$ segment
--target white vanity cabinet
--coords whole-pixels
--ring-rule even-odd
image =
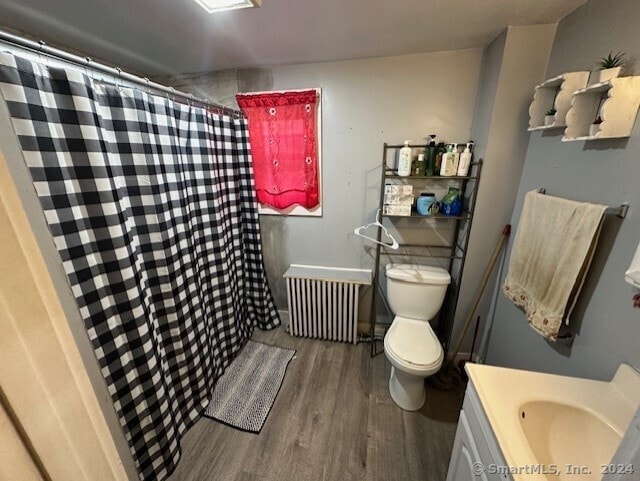
[[[446,481],[512,481],[511,475],[505,472],[506,464],[473,384],[469,382],[466,393],[458,424]]]
[[[478,364],[467,363],[465,369],[470,379],[461,413],[446,481],[576,481],[580,480],[601,481],[603,473],[618,469],[615,479],[640,481],[638,477],[638,464],[634,465],[638,438],[633,438],[631,451],[625,447],[614,457],[616,450],[621,446],[622,434],[628,429],[640,402],[640,374],[629,365],[621,364],[612,380],[607,382]],[[633,470],[631,477],[624,477]]]

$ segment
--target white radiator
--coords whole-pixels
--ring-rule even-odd
[[[359,304],[360,286],[371,284],[371,270],[349,269],[299,265],[292,264],[284,274],[287,284],[288,307],[290,318],[289,330],[292,336],[316,338],[335,341],[357,343],[358,308]]]

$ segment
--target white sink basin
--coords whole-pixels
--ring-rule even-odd
[[[520,406],[519,412],[520,424],[530,448],[538,462],[546,466],[558,466],[558,480],[601,479],[602,466],[610,461],[624,434],[617,429],[608,421],[595,412],[579,407],[551,401],[536,400],[527,402]]]
[[[612,381],[606,382],[467,363],[466,369],[473,383],[511,474],[516,481],[593,481],[602,479],[602,465],[608,464],[615,452],[640,403],[640,374],[627,365],[621,364]],[[538,466],[538,472],[525,469]]]

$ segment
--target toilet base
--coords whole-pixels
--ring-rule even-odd
[[[389,382],[389,388],[390,394],[394,402],[402,409],[408,411],[414,411],[418,410],[424,405],[426,397],[425,378],[408,374],[401,371],[392,366]]]

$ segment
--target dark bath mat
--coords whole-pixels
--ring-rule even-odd
[[[236,358],[218,381],[213,392],[211,401],[205,411],[204,415],[241,430],[256,433],[260,432],[273,405],[282,383],[289,363],[295,354],[295,350],[266,345],[258,342],[248,341]]]

